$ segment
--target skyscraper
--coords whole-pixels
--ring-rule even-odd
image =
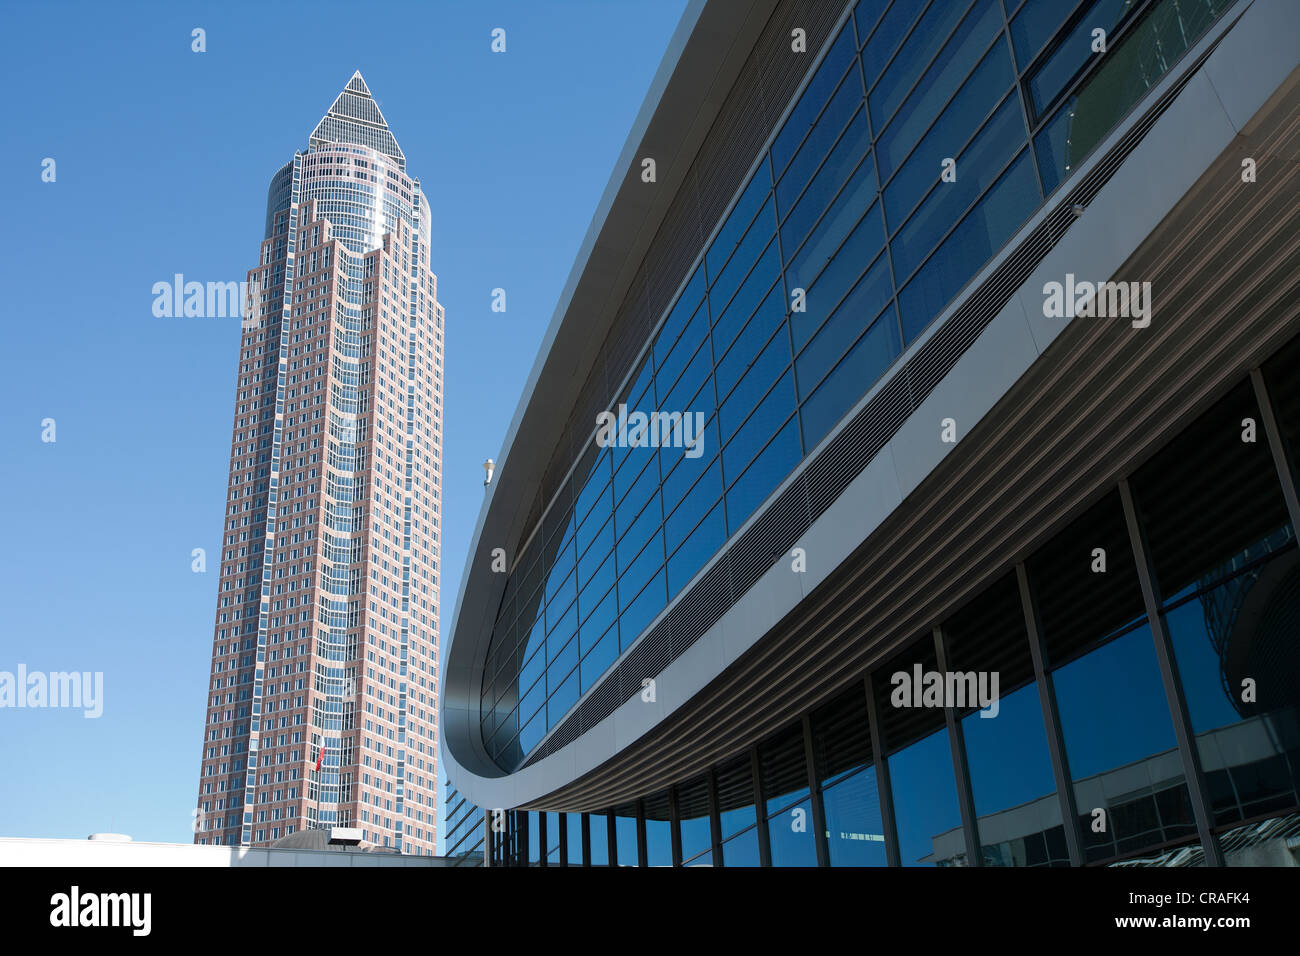
[[[436,695],[443,321],[429,255],[431,229],[428,202],[364,80],[357,71],[312,132],[307,146],[273,176],[268,195],[265,230],[249,279],[240,350],[229,478],[195,832],[197,843],[266,844],[306,827],[357,826],[368,843],[432,856],[436,829]]]

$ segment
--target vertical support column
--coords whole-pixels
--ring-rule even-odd
[[[1251,371],[1250,376],[1265,432],[1283,493],[1290,520],[1294,531],[1300,536],[1300,497],[1297,492],[1294,476],[1288,462],[1284,445],[1264,378],[1261,369],[1257,368]]]
[[[814,753],[810,714],[805,714],[802,719],[803,738],[812,813],[817,864],[820,868],[830,866],[824,808]]]
[[[1178,743],[1186,783],[1190,794],[1196,826],[1204,852],[1207,866],[1224,866],[1223,856],[1213,832],[1209,797],[1181,683],[1177,678],[1172,648],[1155,589],[1155,576],[1128,480],[1124,478],[1118,485],[1146,611],[1154,643],[1163,684]]]
[[[496,851],[496,835],[493,829],[493,817],[492,810],[483,810],[484,816],[484,867],[493,867],[493,856]]]
[[[607,832],[607,847],[608,865],[612,867],[618,866],[617,840],[617,830],[613,811],[612,810],[604,815]]]
[[[538,864],[541,868],[549,866],[548,855],[548,826],[547,813],[543,811],[537,811],[537,819],[539,858]]]
[[[982,866],[983,862],[965,751],[963,729],[953,706],[944,706],[944,715],[947,728],[963,831],[966,845],[968,866]],[[939,673],[946,676],[949,672],[947,648],[941,628],[937,626],[932,631]]]
[[[771,868],[770,836],[767,825],[765,799],[762,791],[760,765],[757,745],[750,749],[750,761],[759,855],[759,866],[766,868]]]
[[[708,791],[708,799],[712,852],[712,862],[715,867],[724,867],[721,845],[721,834],[720,815],[715,770],[711,768],[707,773]]]
[[[648,868],[648,847],[646,825],[643,799],[638,798],[636,802],[636,812],[637,854],[638,866],[642,868]]]
[[[680,816],[676,786],[671,786],[668,791],[672,867],[678,867],[682,866],[682,849],[680,827]]]
[[[1078,827],[1079,816],[1067,759],[1051,675],[1046,670],[1038,612],[1029,586],[1026,568],[1023,562],[1016,565],[1016,572],[1044,725],[1063,822],[1063,827],[1071,866],[1083,866],[1084,858]]]
[[[867,701],[872,750],[884,832],[887,862],[890,867],[900,867],[901,863],[888,765],[884,755],[872,676],[869,672],[864,679]]]
[[[559,865],[566,867],[573,865],[568,858],[568,815],[565,813],[558,813],[557,816],[559,852]]]
[[[581,816],[581,833],[582,855],[581,866],[588,867],[592,866],[591,857],[590,815],[584,812]]]

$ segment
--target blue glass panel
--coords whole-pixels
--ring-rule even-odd
[[[735,336],[745,325],[772,287],[780,279],[780,267],[778,244],[774,239],[770,244],[741,289],[733,300],[715,321],[712,338],[714,354],[721,355],[731,344]],[[711,299],[711,306],[717,305]],[[718,314],[715,306],[714,315]]]
[[[521,669],[516,688],[526,691],[535,686],[543,675],[546,661],[545,651],[540,646],[528,659]]]
[[[1149,627],[1145,624],[1055,671],[1053,676],[1068,764],[1074,783],[1077,807],[1085,821],[1092,821],[1095,809],[1105,810],[1108,826],[1102,833],[1084,825],[1085,857],[1089,860],[1105,859],[1194,834],[1184,778]],[[1107,707],[1097,707],[1097,687],[1107,688]],[[1163,794],[1158,814],[1156,795]],[[1142,786],[1135,790],[1133,780],[1142,780]]]
[[[666,793],[662,793],[653,798],[645,798],[645,829],[647,856],[647,865],[653,867],[668,867],[673,865],[672,852],[671,822],[669,818],[669,809]],[[651,806],[655,806],[655,815],[651,815]]]
[[[604,814],[590,814],[588,822],[589,830],[589,843],[592,866],[606,866],[610,864],[608,842],[608,817]]]
[[[1166,74],[1230,4],[1230,0],[1163,0],[1148,7],[1142,21],[1131,26],[1118,43],[1112,44],[1092,74],[1062,104],[1035,140],[1045,186],[1049,190],[1082,162],[1131,109]]]
[[[741,242],[756,214],[768,197],[771,186],[771,180],[766,158],[757,169],[734,206],[725,223],[714,238],[705,256],[709,284],[715,284],[726,263]]]
[[[701,344],[705,341],[709,326],[708,306],[701,302],[671,352],[666,354],[657,368],[655,382],[656,394],[662,398],[668,394],[689,362],[697,355]]]
[[[711,412],[712,396],[711,388],[704,396],[700,396],[701,388],[707,381],[712,365],[712,359],[709,344],[705,341],[675,385],[662,399],[660,407],[665,412],[705,411],[706,416]],[[697,397],[702,397],[708,400],[704,405],[696,402]]]
[[[882,130],[927,65],[944,44],[955,26],[962,20],[968,5],[965,0],[948,0],[944,2],[932,2],[868,96],[874,130]],[[868,74],[872,73],[875,37],[869,42],[864,59]],[[980,8],[973,17],[978,18],[983,15],[983,8],[994,6],[995,0],[978,0]],[[967,32],[974,18],[966,17],[962,29]],[[1001,11],[995,11],[1001,19]]]
[[[933,866],[965,863],[966,852],[947,730],[941,730],[889,757],[888,763],[896,816],[900,859],[903,866]]]
[[[732,534],[746,521],[753,512],[790,473],[800,460],[801,454],[797,417],[792,417],[727,492],[726,500],[729,529]]]
[[[657,335],[654,348],[654,362],[657,374],[663,366],[663,359],[673,348],[703,299],[705,290],[705,277],[703,269],[697,269],[685,286]]]
[[[801,411],[805,449],[811,450],[861,397],[902,351],[895,308],[891,304],[805,403]]]
[[[791,257],[807,235],[812,226],[867,154],[869,142],[865,113],[860,109],[851,122],[848,129],[807,188],[789,212],[781,228],[782,249],[787,258]],[[872,165],[868,158],[866,165]]]
[[[620,574],[619,585],[620,601],[625,607],[631,597],[637,595],[651,575],[662,565],[664,558],[662,530],[656,528],[653,535],[643,549],[631,559],[629,566]]]
[[[719,502],[699,524],[667,563],[667,581],[669,593],[673,596],[684,587],[725,542],[727,537],[723,506]]]
[[[859,72],[851,70],[847,74],[778,183],[775,191],[778,208],[784,215],[793,205],[838,140],[861,103],[863,96]],[[849,127],[847,134],[853,141],[850,149],[864,150],[867,142],[865,116],[858,111],[856,124]]]
[[[577,701],[580,695],[579,684],[579,674],[575,667],[567,676],[561,685],[552,695],[547,702],[548,728],[557,725]]]
[[[671,554],[705,514],[721,496],[722,491],[720,462],[715,459],[714,464],[705,475],[691,490],[676,509],[668,518],[665,524],[665,545],[667,553]]]
[[[900,112],[879,137],[876,151],[880,175],[886,178],[899,167],[950,97],[964,82],[998,35],[1002,22],[1002,14],[995,0],[980,0],[937,60],[910,94]]]
[[[576,541],[576,550],[579,555],[578,564],[580,579],[585,579],[586,573],[583,569],[583,555],[588,554],[593,545],[598,549],[612,547],[612,539],[607,545],[600,542],[601,537],[611,532],[609,519],[612,509],[612,492],[607,487],[599,507],[593,510],[578,530]]]
[[[582,814],[574,813],[567,813],[565,820],[566,866],[580,866],[583,860],[582,851]]]
[[[727,304],[746,277],[754,263],[775,232],[776,228],[774,206],[770,196],[738,246],[734,255],[714,282],[709,293],[710,307],[714,314]]]
[[[602,592],[599,585],[584,592],[595,605],[593,609],[588,609],[580,603],[582,614],[585,618],[580,629],[580,654],[584,655],[589,652],[599,638],[604,634],[617,618],[617,597],[612,586],[613,582],[611,573],[608,589]],[[609,564],[612,571],[612,560]]]
[[[1106,55],[1093,52],[1092,30],[1101,28],[1109,32],[1133,9],[1132,0],[1095,0],[1077,24],[1035,70],[1028,83],[1033,115],[1040,116],[1048,105],[1062,92],[1091,59]]]
[[[523,653],[526,659],[544,645],[545,625],[543,617],[538,616],[530,626]]]
[[[545,598],[547,602],[551,600],[571,572],[575,565],[575,554],[572,542],[563,548],[552,560],[548,569],[545,588]]]
[[[803,350],[796,361],[796,374],[800,398],[806,398],[889,302],[892,295],[888,261],[882,256]],[[868,380],[860,383],[864,390]]]
[[[809,130],[815,123],[825,104],[851,62],[854,53],[851,27],[841,31],[773,142],[770,154],[778,176],[792,157]]]
[[[724,356],[717,363],[714,375],[717,391],[723,395],[728,394],[762,348],[783,325],[785,318],[785,303],[782,286],[779,284],[773,287],[755,314]]]
[[[575,506],[575,514],[581,518],[588,513],[607,484],[612,474],[610,463],[611,455],[609,449],[605,449],[598,454],[595,464],[578,494]]]
[[[1009,24],[1017,62],[1022,68],[1028,66],[1047,41],[1065,21],[1077,4],[1077,0],[1026,0]]]
[[[620,619],[621,646],[625,651],[663,608],[666,603],[665,576],[661,570],[623,613]]]
[[[977,710],[962,719],[963,734],[977,821],[977,829],[986,865],[1043,865],[1056,854],[1050,852],[1056,841],[1064,849],[1064,832],[1053,833],[1053,843],[1047,843],[1046,835],[1061,828],[1062,818],[1048,748],[1037,685],[1032,683],[1000,698],[996,717],[982,717]],[[1015,767],[1015,773],[1007,773],[1007,767]],[[1068,862],[1068,855],[1055,861]]]
[[[640,513],[659,486],[658,451],[654,449],[647,449],[647,463],[617,506],[617,516],[621,522],[628,516]]]
[[[643,476],[646,468],[657,458],[656,450],[647,444],[621,450],[623,455],[621,465],[615,476],[613,484],[613,495],[619,535],[625,530],[629,519],[641,510],[636,507],[629,509],[622,507],[631,489]],[[634,429],[629,412],[629,421],[626,428],[630,440]],[[643,425],[648,426],[648,414]]]
[[[758,840],[756,827],[750,829],[722,844],[723,863],[725,867],[756,867],[760,865],[758,850]]]
[[[1024,145],[1024,126],[1019,104],[1015,98],[1008,99],[976,138],[956,159],[956,182],[938,182],[920,207],[891,241],[895,273],[903,284],[962,213],[1000,174],[1007,162]]]
[[[1026,152],[1011,167],[989,191],[978,206],[968,215],[903,289],[899,299],[906,342],[911,342],[992,256],[1040,203],[1037,182]]]
[[[624,394],[623,402],[632,407],[637,406],[646,395],[652,380],[653,372],[651,360],[647,357],[643,359],[640,367],[633,377],[630,385]],[[653,404],[653,394],[651,394],[649,400]]]
[[[830,865],[839,867],[887,865],[878,791],[874,767],[869,767],[823,790],[823,801],[826,824]]]
[[[553,695],[578,663],[579,655],[579,644],[577,636],[570,637],[564,646],[553,658],[547,668],[547,691],[549,695]]]
[[[639,865],[639,856],[637,842],[637,824],[634,807],[629,807],[616,812],[615,820],[616,826],[616,845],[617,865],[622,866],[630,866],[634,867]]]
[[[577,594],[576,575],[571,571],[561,586],[557,589],[555,597],[547,606],[546,611],[547,631],[548,635],[556,629],[566,612],[567,608],[571,606]]]
[[[663,482],[662,501],[665,512],[671,513],[688,489],[716,457],[719,448],[716,420],[710,420],[706,425],[701,442],[702,452],[698,458],[689,458],[677,449],[661,449],[661,465],[668,473]]]
[[[967,142],[997,102],[1010,88],[1014,77],[1009,56],[1004,45],[998,44],[991,50],[886,187],[884,193],[885,212],[890,228],[896,228],[931,186],[939,180],[942,159],[954,156],[957,149]]]
[[[619,640],[619,628],[614,626],[596,642],[595,646],[582,660],[580,666],[581,690],[584,693],[598,682],[601,677],[615,661],[620,653]]]
[[[796,806],[778,813],[767,821],[771,859],[771,865],[775,867],[817,867],[816,846],[814,840],[815,828],[812,824],[811,801],[806,799]]]
[[[1034,143],[1044,190],[1047,194],[1051,193],[1071,170],[1069,159],[1069,137],[1074,108],[1074,103],[1066,101],[1035,137]]]
[[[660,530],[662,522],[662,513],[657,501],[653,501],[632,525],[616,546],[620,578],[637,559],[645,544],[653,534],[657,534]]]
[[[796,404],[794,392],[792,371],[788,370],[764,398],[750,417],[723,450],[724,484],[729,486],[739,475],[753,457],[789,416]]]
[[[880,13],[880,4],[874,1],[869,3],[860,2],[855,12],[859,31],[859,42],[863,43],[862,58],[867,86],[871,87],[889,62],[901,42],[929,0],[894,0],[878,26],[872,27]]]
[[[719,417],[724,448],[730,443],[733,435],[743,426],[747,419],[759,404],[766,401],[764,397],[771,385],[790,364],[790,347],[788,338],[777,334],[768,343],[732,393],[722,404]],[[792,405],[780,410],[780,418],[768,420],[773,425],[792,410]]]
[[[874,210],[869,212],[827,265],[806,294],[804,311],[791,313],[791,332],[796,351],[801,348],[855,285],[865,269],[870,269],[870,291],[884,297],[866,298],[866,289],[857,290],[863,297],[856,305],[866,312],[860,315],[862,327],[876,315],[893,293],[888,257],[878,255],[884,247],[884,236],[879,217]]]
[[[615,560],[613,554],[605,553],[603,562],[590,577],[582,579],[583,589],[579,596],[579,620],[585,620],[605,600],[608,592],[615,580]],[[603,632],[608,623],[599,626],[599,631]]]
[[[709,810],[707,780],[699,780],[676,786],[678,821],[680,831],[682,860],[686,863],[703,853],[703,863],[708,864],[712,863],[710,849],[712,840]]]
[[[553,659],[576,631],[577,623],[577,610],[576,601],[570,604],[553,629],[548,631],[547,642],[547,648],[548,660]]]
[[[785,272],[788,289],[808,289],[817,275],[839,248],[844,240],[855,227],[860,227],[864,234],[858,238],[864,250],[870,249],[877,232],[883,244],[884,232],[878,202],[865,212],[865,218],[873,221],[863,222],[863,213],[874,194],[875,184],[874,173],[863,174],[863,170],[870,164],[865,164],[818,225]]]
[[[529,724],[535,714],[540,710],[542,718],[541,723],[544,728],[545,718],[544,706],[545,698],[545,679],[536,682],[523,698],[519,711],[521,724]]]

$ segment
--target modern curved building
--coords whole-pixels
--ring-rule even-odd
[[[515,415],[476,527],[439,676],[443,769],[462,799],[484,810],[489,865],[1295,865],[1300,844],[1300,693],[1295,615],[1300,439],[1300,7],[1284,0],[713,0],[692,3],[680,24],[587,235]]]

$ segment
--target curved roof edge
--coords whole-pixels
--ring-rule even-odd
[[[475,562],[473,557],[503,546],[509,555],[530,529],[522,527],[562,429],[648,249],[737,76],[777,4],[777,0],[690,0],[673,34],[592,219],[539,350],[497,459],[497,469],[479,512],[459,588],[448,639],[442,643],[439,693],[441,748],[449,767],[484,776],[504,775],[483,750],[477,731],[478,693],[472,679],[483,659],[506,576],[491,573],[487,562]],[[641,182],[639,157],[655,157],[657,181],[651,189]]]

